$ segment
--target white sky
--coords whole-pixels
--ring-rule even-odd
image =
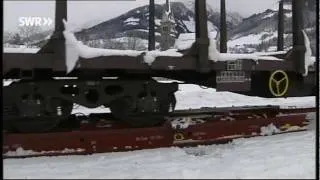
[[[97,21],[106,20],[119,15],[126,12],[139,6],[148,4],[149,0],[141,0],[113,1],[107,0],[109,1],[72,1],[68,2],[68,21],[73,24],[79,25]],[[7,30],[12,31],[16,29],[18,25],[18,18],[21,17],[27,16],[49,17],[54,18],[54,9],[55,5],[54,1],[14,1],[6,0],[4,3],[4,30],[7,31]],[[252,14],[260,12],[266,9],[271,8],[276,6],[276,0],[227,0],[226,2],[227,10],[234,11],[240,13],[242,16],[247,17]],[[211,7],[215,9],[219,9],[220,5],[220,0],[207,0],[207,3],[211,5]],[[155,0],[155,2],[161,4],[165,2],[165,0]],[[183,1],[181,0],[173,0],[176,1]]]

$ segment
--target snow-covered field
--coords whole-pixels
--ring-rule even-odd
[[[308,178],[310,179],[315,177],[315,173],[314,132],[299,132],[299,133],[247,139],[240,139],[228,144],[222,145],[202,146],[194,148],[165,148],[130,152],[108,153],[85,156],[53,157],[43,157],[20,160],[16,159],[10,160],[4,160],[4,178],[51,178],[62,179],[71,178],[78,179],[87,178],[91,179],[122,178],[134,179],[139,178],[235,178],[294,178],[301,179]]]
[[[245,139],[238,139],[228,144],[220,145],[202,146],[190,148],[166,148],[113,153],[107,153],[83,156],[51,157],[43,157],[23,159],[7,159],[3,161],[4,169],[4,178],[76,178],[97,178],[101,179],[112,178],[127,178],[131,179],[142,178],[245,178],[315,178],[315,129],[311,127],[309,131],[272,136],[260,137]],[[203,89],[194,85],[181,85],[177,94],[177,109],[208,107],[213,107],[252,105],[279,105],[283,107],[315,107],[315,97],[287,98],[278,98],[268,99],[256,97],[250,97],[228,92],[217,92],[213,89]],[[74,110],[74,112],[79,112],[86,113],[88,110],[81,107]],[[94,111],[105,111],[106,109],[98,108]]]

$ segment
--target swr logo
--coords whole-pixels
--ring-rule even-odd
[[[51,18],[47,17],[19,17],[19,26],[50,26],[52,23],[53,22]]]

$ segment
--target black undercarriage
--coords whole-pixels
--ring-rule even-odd
[[[115,118],[129,123],[133,126],[151,126],[162,122],[165,114],[174,109],[176,103],[174,94],[178,89],[178,83],[159,83],[152,79],[146,80],[133,80],[117,79],[95,80],[79,80],[62,79],[58,80],[48,80],[34,81],[22,80],[18,82],[14,82],[8,86],[5,86],[3,95],[4,99],[4,124],[6,129],[22,132],[38,132],[50,130],[69,117],[72,111],[74,103],[90,108],[95,108],[103,105],[110,108]],[[154,121],[147,121],[151,116]]]
[[[175,93],[178,89],[178,82],[171,82],[161,83],[150,77],[144,76],[136,76],[132,75],[131,77],[118,77],[113,79],[103,78],[82,79],[78,78],[72,79],[67,77],[55,79],[40,79],[22,80],[15,82],[3,87],[4,112],[3,116],[5,129],[9,131],[22,132],[43,132],[51,130],[55,128],[70,117],[74,104],[77,104],[89,108],[96,108],[102,105],[110,109],[115,119],[126,122],[133,127],[146,127],[158,125],[164,122],[164,116],[169,112],[174,110],[176,104]],[[288,73],[290,81],[288,92],[281,97],[296,96],[304,96],[315,95],[315,87],[311,82],[307,82],[308,79],[304,79],[294,73]],[[262,97],[273,97],[268,88],[269,72],[257,72],[251,74],[251,91],[246,91],[238,92],[247,95],[258,95]],[[202,83],[206,86],[209,84]],[[186,82],[191,84],[194,82]],[[236,88],[233,92],[237,92]],[[210,82],[204,80],[203,82]]]

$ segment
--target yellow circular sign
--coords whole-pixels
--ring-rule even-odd
[[[282,70],[277,70],[272,73],[269,79],[269,89],[273,96],[274,95],[276,97],[280,97],[286,94],[288,90],[289,84],[289,79],[287,73]]]
[[[178,133],[174,134],[174,139],[175,141],[179,141],[184,140],[184,135],[181,133]]]

